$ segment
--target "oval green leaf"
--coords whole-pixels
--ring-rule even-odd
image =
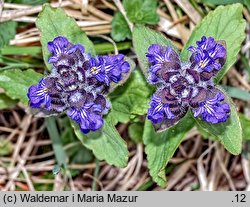
[[[71,122],[72,125],[75,131],[75,133],[78,138],[85,147],[91,150],[92,150],[96,157],[100,160],[104,160],[109,164],[114,165],[118,167],[125,167],[127,166],[128,158],[128,152],[126,142],[122,139],[110,120],[105,118],[105,122],[101,130],[95,132],[91,132],[87,134],[83,134],[80,129],[78,125],[73,122]]]
[[[136,116],[140,115],[144,115],[146,114],[148,109],[148,105],[152,91],[152,90],[147,83],[144,78],[142,74],[139,70],[134,70],[131,75],[127,82],[121,87],[119,87],[112,93],[109,96],[112,106],[111,110],[108,116],[112,117],[113,123],[116,124],[119,122],[123,123],[127,123],[128,122]]]
[[[146,120],[144,128],[143,141],[146,147],[145,149],[146,155],[147,153],[148,166],[150,174],[155,182],[162,187],[165,187],[167,182],[165,170],[167,164],[174,154],[176,150],[185,137],[186,133],[193,127],[195,122],[190,113],[188,113],[179,123],[172,127],[167,130],[160,133],[156,133],[152,124],[150,120]]]
[[[49,64],[48,63],[48,59],[51,54],[48,50],[47,47],[48,42],[53,40],[56,37],[60,36],[64,36],[71,42],[76,44],[77,43],[82,44],[85,48],[86,51],[92,53],[90,54],[95,55],[95,51],[93,43],[89,40],[85,33],[79,27],[74,19],[66,15],[62,8],[53,8],[51,7],[47,4],[46,3],[42,11],[39,15],[37,19],[36,24],[37,28],[40,30],[41,34],[41,41],[44,60],[46,64],[47,68],[51,69],[51,65]]]
[[[231,112],[230,111],[230,116],[227,121],[227,122],[223,123],[213,124],[206,122],[199,118],[195,119],[198,125],[204,130],[215,137],[229,152],[235,155],[237,155],[241,153],[242,147],[242,130],[240,121],[237,112],[236,108],[232,100],[224,93],[226,102],[230,104]]]
[[[135,27],[132,33],[133,44],[139,63],[144,75],[147,77],[148,75],[149,64],[147,59],[146,54],[150,45],[155,44],[170,46],[175,47],[172,42],[165,37],[160,33],[152,30],[144,26],[140,26],[136,26]]]
[[[30,69],[23,71],[19,69],[15,69],[11,70],[5,70],[0,72],[0,88],[4,89],[6,94],[12,99],[16,99],[27,105],[28,103],[28,99],[27,95],[28,89],[31,85],[36,84],[42,77],[42,75],[38,73],[31,69]]]
[[[242,16],[243,5],[239,4],[232,4],[234,5],[223,6],[219,6],[213,11],[208,14],[196,27],[192,33],[188,41],[181,52],[181,56],[184,61],[187,61],[191,53],[186,49],[191,45],[196,45],[196,41],[200,40],[202,36],[211,36],[218,40],[222,40],[226,41],[227,49],[227,59],[225,64],[223,68],[219,72],[215,78],[215,82],[219,82],[225,74],[235,62],[242,43],[245,38],[245,31],[246,23]]]

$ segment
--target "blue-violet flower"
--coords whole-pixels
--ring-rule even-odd
[[[39,81],[38,85],[32,85],[29,89],[28,93],[28,97],[30,101],[30,106],[33,108],[38,108],[43,107],[48,110],[50,110],[51,104],[51,98],[48,92],[48,88],[46,85],[44,78],[43,78]]]
[[[54,115],[59,113],[66,112],[71,119],[78,123],[82,132],[86,133],[100,129],[104,123],[103,119],[103,115],[108,113],[111,106],[106,96],[111,82],[117,83],[123,79],[124,74],[129,72],[130,68],[129,63],[124,59],[124,55],[104,56],[93,57],[89,54],[85,53],[85,50],[83,46],[79,44],[73,44],[68,41],[67,38],[61,36],[48,43],[48,49],[52,54],[48,61],[52,64],[52,72],[48,76],[41,79],[37,85],[32,85],[28,91],[29,103],[31,108],[37,108],[46,115],[50,113]]]
[[[197,47],[192,46],[187,49],[192,53],[188,62],[181,62],[179,55],[172,47],[154,44],[149,47],[146,55],[150,64],[148,82],[157,86],[159,88],[151,98],[150,107],[148,110],[148,119],[150,119],[154,125],[157,131],[163,130],[176,124],[187,112],[189,108],[193,111],[195,117],[200,117],[205,121],[214,124],[222,122],[226,122],[230,114],[230,109],[229,105],[225,99],[224,95],[219,89],[214,86],[213,78],[223,66],[226,60],[226,45],[224,41],[216,41],[211,37],[207,37],[203,36],[200,41],[197,41]]]

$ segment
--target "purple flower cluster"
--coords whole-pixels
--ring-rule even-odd
[[[150,119],[155,126],[157,130],[163,130],[177,123],[187,112],[189,108],[193,111],[195,117],[200,117],[207,122],[214,123],[226,122],[230,114],[230,109],[229,105],[226,101],[222,92],[214,86],[213,78],[223,66],[226,60],[226,49],[224,41],[215,41],[213,37],[208,37],[203,36],[200,41],[197,41],[197,47],[192,46],[187,49],[192,53],[189,61],[185,63],[181,62],[179,55],[172,47],[154,44],[149,47],[146,55],[150,64],[148,83],[157,85],[158,89],[151,98],[150,107],[148,111],[148,119]]]
[[[61,36],[48,43],[48,49],[52,54],[49,60],[53,67],[50,75],[41,79],[37,85],[32,85],[29,89],[27,95],[29,98],[30,107],[39,109],[54,114],[65,112],[73,120],[78,123],[83,133],[88,133],[90,130],[95,131],[101,128],[104,122],[103,119],[103,115],[108,113],[111,105],[107,99],[106,95],[109,89],[111,82],[117,83],[122,80],[123,74],[129,72],[130,68],[129,63],[124,60],[124,55],[119,54],[112,56],[101,56],[93,57],[89,54],[85,53],[85,50],[83,46],[79,44],[72,45],[66,38]]]

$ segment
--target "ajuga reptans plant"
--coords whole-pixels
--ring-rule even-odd
[[[148,82],[151,84],[155,84],[158,88],[151,98],[150,107],[148,111],[148,119],[150,119],[158,131],[163,130],[175,124],[186,114],[190,108],[195,117],[200,117],[205,121],[214,124],[226,121],[230,115],[230,109],[229,105],[226,101],[223,93],[218,89],[214,85],[213,79],[218,72],[223,66],[226,60],[226,45],[224,41],[216,41],[211,37],[207,37],[203,36],[200,41],[197,41],[197,47],[191,46],[187,49],[192,53],[188,62],[181,62],[179,54],[171,47],[154,44],[149,47],[146,55],[150,64]]]
[[[117,83],[123,79],[123,73],[129,72],[130,66],[128,62],[124,60],[124,55],[120,54],[111,56],[102,56],[92,57],[91,54],[85,53],[85,50],[83,46],[79,44],[72,44],[64,37],[61,36],[48,43],[48,49],[52,54],[48,61],[48,62],[52,64],[52,70],[49,75],[41,79],[37,85],[33,85],[29,88],[28,93],[30,107],[38,109],[47,113],[52,113],[56,114],[64,112],[73,120],[78,123],[82,132],[87,134],[90,130],[95,131],[101,128],[104,122],[103,119],[103,115],[108,113],[111,106],[106,96],[109,90],[111,82]]]

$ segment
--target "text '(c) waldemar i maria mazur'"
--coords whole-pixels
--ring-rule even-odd
[[[108,202],[137,202],[138,196],[122,195],[118,195],[114,193],[110,194],[104,195],[95,194],[97,195],[77,194],[72,194],[71,196],[67,195],[53,195],[37,194],[33,195],[29,194],[20,194],[20,199],[22,203],[25,202],[29,202],[27,203],[34,202],[36,203],[45,202],[55,203],[74,202],[78,203],[83,202],[89,203],[94,202],[92,203],[101,202],[105,203]]]

